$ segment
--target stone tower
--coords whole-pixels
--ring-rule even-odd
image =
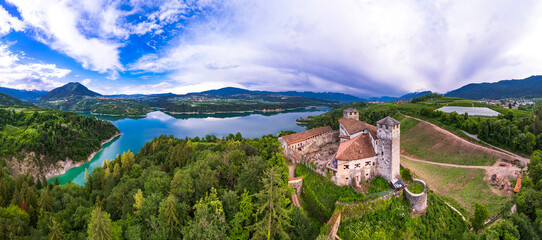
[[[347,119],[350,118],[354,119],[359,120],[359,112],[356,110],[352,108],[348,108],[343,111],[343,118]]]
[[[378,147],[377,156],[378,156],[376,173],[380,176],[392,183],[395,183],[400,177],[400,122],[389,116],[377,122],[377,134],[378,140],[377,149]]]

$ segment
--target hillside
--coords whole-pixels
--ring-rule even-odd
[[[99,94],[88,89],[88,88],[81,84],[76,82],[72,82],[62,86],[54,89],[49,92],[40,98],[40,101],[46,101],[56,99],[60,99],[68,97],[77,96],[91,96],[89,97],[101,96],[101,94]]]
[[[14,89],[10,88],[0,87],[0,93],[2,93],[13,97],[25,102],[34,102],[36,101],[43,96],[48,93],[47,91],[31,90],[24,90]]]
[[[72,96],[60,99],[48,101],[40,101],[35,104],[38,106],[51,109],[76,112],[88,112],[100,115],[129,116],[143,116],[152,110],[147,105],[138,100],[130,99],[120,99],[104,97]]]
[[[338,105],[338,102],[314,98],[294,96],[289,96],[273,93],[267,93],[249,92],[230,95],[220,92],[212,92],[215,94],[197,93],[192,93],[184,95],[160,95],[147,97],[139,99],[150,107],[160,108],[167,112],[174,113],[198,113],[211,114],[227,112],[243,112],[266,111],[283,111],[289,109],[301,108],[311,106],[326,106],[330,107]]]
[[[0,94],[0,108],[3,107],[17,107],[15,108],[22,107],[29,107],[33,106],[32,104],[20,101],[20,100],[8,95],[1,93]]]
[[[305,97],[326,100],[330,101],[345,102],[363,102],[367,100],[348,94],[331,92],[317,92],[303,91],[305,92],[291,91],[274,92],[266,91],[253,91],[239,88],[229,87],[213,90],[204,91],[199,93],[190,93],[193,94],[207,94],[225,97],[241,94],[255,94],[278,95]]]
[[[31,173],[34,177],[49,176],[62,170],[65,166],[85,162],[91,153],[100,149],[102,142],[109,139],[118,133],[118,129],[109,122],[79,115],[74,113],[42,109],[31,107],[24,108],[12,105],[11,108],[18,107],[13,110],[0,109],[0,155],[0,162],[5,162],[12,175]]]
[[[458,89],[449,92],[445,94],[446,96],[455,97],[478,100],[481,99],[492,99],[515,98],[535,98],[542,97],[542,76],[532,76],[528,78],[517,80],[505,80],[493,83],[474,83],[466,85]]]

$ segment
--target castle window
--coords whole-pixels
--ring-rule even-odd
[[[355,168],[360,168],[361,166],[360,165],[362,164],[357,163],[356,165],[355,163]]]
[[[349,169],[349,165],[344,165],[344,169]]]
[[[375,164],[375,162],[373,162],[373,167]]]

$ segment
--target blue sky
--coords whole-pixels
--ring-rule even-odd
[[[0,0],[0,86],[24,89],[51,89],[73,81],[84,83],[91,89],[104,94],[160,93],[164,92],[185,93],[231,86],[257,90],[281,91],[285,90],[342,92],[365,97],[386,95],[395,96],[414,91],[425,90],[445,92],[469,83],[523,78],[542,74],[542,1],[417,1],[359,0],[329,1],[325,0],[223,1],[160,1],[138,0],[133,1],[99,0],[78,1],[74,0]]]

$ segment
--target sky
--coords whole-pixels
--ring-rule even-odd
[[[79,82],[102,94],[145,94],[170,92],[181,94],[225,87],[238,87],[253,90],[288,91],[342,92],[362,97],[387,96],[398,96],[408,92],[428,90],[444,93],[469,83],[497,81],[507,79],[519,79],[542,74],[542,1],[473,0],[403,0],[399,1],[381,0],[272,0],[184,1],[136,0],[132,1],[98,0],[0,0],[0,86],[21,89],[49,90],[70,82]]]

